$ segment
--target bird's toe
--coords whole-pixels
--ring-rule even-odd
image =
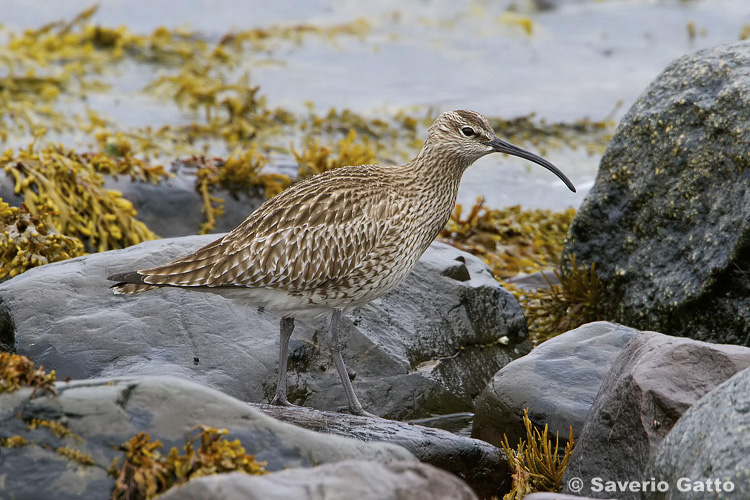
[[[298,405],[295,405],[289,402],[286,398],[287,397],[281,397],[277,394],[272,400],[270,403],[271,405],[287,407],[298,407]]]

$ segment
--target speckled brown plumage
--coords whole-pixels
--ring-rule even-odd
[[[338,344],[338,319],[343,310],[363,304],[387,293],[401,283],[446,223],[454,206],[462,173],[477,159],[492,152],[503,152],[527,158],[553,171],[573,190],[572,184],[549,162],[498,139],[486,119],[476,112],[459,110],[441,114],[430,128],[423,148],[413,160],[401,166],[372,165],[343,168],[323,173],[299,183],[264,203],[233,231],[197,251],[160,267],[113,275],[115,294],[131,294],[163,286],[195,288],[244,299],[277,312],[285,319],[333,311],[331,344]],[[339,369],[353,412],[364,413],[348,381]],[[275,402],[286,404],[285,378],[281,374]],[[285,326],[282,320],[281,370],[285,371]],[[330,347],[338,367],[336,345]],[[293,322],[285,324],[290,335]]]

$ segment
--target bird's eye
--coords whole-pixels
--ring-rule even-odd
[[[471,137],[471,136],[475,135],[475,131],[470,127],[466,126],[461,129],[462,134],[467,137]]]

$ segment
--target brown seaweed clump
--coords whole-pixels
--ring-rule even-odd
[[[33,387],[34,393],[37,391],[53,395],[58,395],[54,386],[55,378],[55,371],[48,372],[44,371],[42,367],[36,368],[31,360],[27,357],[15,354],[0,352],[0,394],[12,392],[18,390],[23,387]]]
[[[527,435],[526,440],[520,439],[517,449],[511,448],[506,435],[501,443],[501,447],[506,455],[508,464],[511,471],[512,485],[511,491],[504,496],[502,500],[520,500],[530,493],[537,492],[561,492],[564,473],[573,451],[574,444],[571,426],[569,438],[564,450],[559,449],[559,434],[555,436],[554,445],[552,439],[548,437],[548,427],[545,423],[542,433],[532,424],[528,416],[528,407],[524,411],[523,420]]]
[[[95,465],[93,458],[88,454],[65,443],[68,442],[82,443],[83,439],[79,436],[71,431],[63,422],[52,420],[37,419],[35,418],[25,421],[26,430],[30,432],[39,429],[45,429],[55,437],[59,442],[60,446],[56,446],[38,439],[39,436],[29,438],[19,435],[15,435],[4,438],[0,438],[0,447],[13,448],[23,447],[27,446],[31,447],[35,446],[50,451],[54,452],[70,461],[80,465],[84,465],[88,466]]]
[[[10,206],[0,198],[0,280],[11,278],[26,271],[30,268],[79,256],[84,254],[83,244],[76,238],[60,234],[50,222],[51,214],[46,206],[41,207],[40,212],[36,215],[32,215],[24,204],[19,208]]]
[[[483,205],[483,201],[480,197],[463,219],[463,207],[458,205],[440,236],[446,242],[458,248],[478,256],[487,262],[497,279],[506,279],[520,274],[558,268],[564,239],[575,213],[573,208],[560,213],[544,210],[522,210],[520,206],[514,206],[502,209],[489,209]]]
[[[578,266],[574,255],[571,255],[569,265],[563,266],[561,271],[554,271],[559,283],[535,290],[521,290],[511,284],[503,284],[519,301],[524,311],[528,326],[530,339],[537,344],[587,323],[603,319],[601,299],[600,294],[601,284],[594,262],[589,266]]]
[[[227,191],[234,197],[240,192],[249,193],[258,192],[266,198],[271,198],[291,185],[291,178],[282,174],[261,172],[268,161],[267,157],[257,151],[257,147],[254,143],[249,150],[236,152],[224,160],[217,158],[194,157],[181,161],[182,165],[196,168],[196,190],[200,193],[203,203],[203,212],[206,218],[200,229],[201,234],[205,234],[215,229],[216,219],[224,213],[224,200],[214,194],[216,190],[221,189]]]
[[[104,188],[104,180],[98,170],[114,168],[103,164],[108,160],[97,155],[92,156],[80,155],[59,145],[50,145],[36,151],[33,144],[15,154],[13,150],[8,150],[0,156],[0,166],[14,181],[14,194],[23,196],[23,202],[33,217],[38,217],[43,213],[49,214],[51,223],[60,234],[80,239],[89,251],[103,251],[130,246],[157,237],[144,224],[136,219],[136,211],[131,202],[123,198],[119,192]]]
[[[197,426],[187,434],[183,454],[173,447],[165,457],[161,452],[162,443],[157,440],[152,442],[150,436],[144,432],[139,433],[121,446],[126,453],[124,463],[120,467],[116,457],[109,472],[116,478],[113,499],[117,500],[126,499],[131,500],[150,499],[174,486],[187,482],[198,477],[220,473],[237,471],[252,474],[265,474],[265,463],[257,462],[253,455],[246,454],[239,440],[230,441],[222,437],[229,432],[225,429],[217,429],[206,426]],[[195,429],[199,431],[196,435],[190,436]]]
[[[351,128],[346,136],[338,142],[338,152],[334,153],[333,149],[327,146],[321,145],[320,141],[311,139],[307,141],[301,154],[292,148],[292,152],[299,166],[299,180],[345,166],[353,166],[369,164],[374,162],[377,154],[367,141],[360,143],[356,143],[357,133]]]
[[[82,444],[84,440],[69,429],[63,420],[52,420],[36,418],[27,418],[23,416],[23,412],[18,412],[15,417],[25,423],[26,436],[18,435],[0,436],[0,447],[10,448],[31,447],[38,447],[56,453],[77,464],[90,466],[95,464],[91,456],[78,449],[71,447],[68,443]],[[55,388],[55,371],[47,373],[42,367],[36,368],[31,360],[24,356],[7,353],[0,353],[0,394],[14,391],[24,387],[34,388],[30,396],[34,398],[38,390],[56,398],[58,394]],[[56,438],[57,442],[47,440],[43,433],[38,432],[43,429]]]

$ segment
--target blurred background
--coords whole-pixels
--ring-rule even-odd
[[[388,0],[367,3],[350,0],[298,0],[274,2],[228,0],[161,2],[138,0],[69,1],[39,0],[24,2],[0,0],[0,74],[6,107],[2,109],[4,149],[24,147],[45,127],[44,139],[83,149],[114,144],[119,132],[129,138],[133,153],[167,162],[196,151],[223,156],[255,144],[270,157],[270,171],[288,172],[295,161],[290,151],[314,137],[335,142],[345,137],[349,124],[355,124],[359,139],[376,145],[377,162],[402,162],[416,152],[428,121],[445,109],[472,108],[493,119],[498,135],[545,156],[567,173],[580,190],[574,195],[551,173],[521,160],[495,155],[483,159],[466,173],[458,201],[470,206],[481,195],[490,208],[520,204],[525,208],[561,209],[579,206],[594,180],[599,160],[617,122],[647,86],[672,60],[686,53],[740,40],[750,35],[750,4],[744,0],[576,0],[452,1]],[[238,116],[248,121],[229,132],[211,133],[211,127],[228,123]],[[23,44],[25,30],[35,30],[34,41]],[[40,77],[58,79],[51,87],[37,81]],[[25,98],[31,107],[26,112],[19,103]],[[90,42],[89,55],[77,53]],[[254,88],[252,97],[237,87]]]

